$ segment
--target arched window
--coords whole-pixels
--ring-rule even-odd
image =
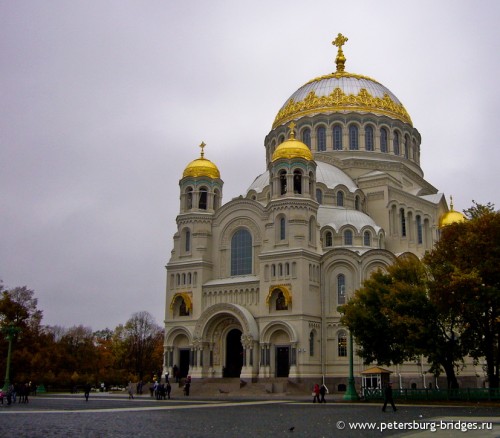
[[[189,316],[189,311],[188,307],[187,307],[184,299],[182,298],[181,297],[181,302],[179,308],[179,316]]]
[[[381,128],[380,133],[380,151],[386,153],[388,150],[388,136],[387,129],[385,128]]]
[[[294,194],[302,194],[302,173],[300,170],[296,169],[293,174],[293,180]]]
[[[415,141],[416,140],[413,140],[412,145],[413,145],[412,149],[413,159],[416,163],[417,161],[417,145]]]
[[[338,334],[338,356],[341,357],[347,357],[347,335],[345,331],[339,331]]]
[[[325,235],[325,245],[326,247],[330,247],[333,246],[333,237],[332,232],[328,231]]]
[[[405,136],[404,149],[404,155],[406,159],[409,159],[410,155],[409,149],[410,147],[410,140],[408,136]]]
[[[400,146],[399,133],[397,132],[394,133],[393,144],[393,150],[394,154],[399,156],[400,154]]]
[[[190,230],[188,229],[186,229],[185,234],[185,252],[190,252],[191,242],[191,237]]]
[[[371,246],[371,233],[369,231],[365,231],[363,236],[363,240],[364,246]]]
[[[360,210],[360,200],[359,196],[356,195],[355,200],[355,210]]]
[[[309,128],[307,128],[303,130],[302,135],[302,142],[305,144],[311,149],[311,132]]]
[[[417,214],[416,218],[417,236],[417,240],[418,244],[422,244],[423,242],[423,232],[421,216]]]
[[[186,191],[186,208],[187,210],[192,209],[193,203],[193,191],[192,187],[188,187]]]
[[[280,189],[280,194],[282,195],[286,194],[287,188],[287,179],[286,172],[285,170],[281,170],[279,173]]]
[[[320,151],[326,151],[326,129],[323,127],[318,127],[317,130],[317,150]]]
[[[206,188],[204,187],[203,186],[200,190],[199,195],[199,209],[206,210],[207,208],[208,193]]]
[[[309,354],[310,356],[314,356],[314,345],[315,335],[314,331],[312,331],[310,332],[309,341]]]
[[[286,220],[284,216],[283,215],[280,219],[280,229],[279,227],[280,233],[280,240],[285,240],[286,236]]]
[[[357,150],[359,149],[358,142],[358,129],[356,125],[350,125],[349,128],[349,149],[352,150]]]
[[[345,230],[344,235],[344,245],[351,246],[352,246],[353,242],[353,234],[351,230]]]
[[[313,218],[312,217],[309,221],[309,241],[310,243],[314,243],[315,231],[315,222]]]
[[[373,126],[369,125],[365,127],[365,149],[368,151],[372,151],[374,150],[373,131]]]
[[[282,291],[281,290],[277,293],[276,302],[276,307],[275,307],[277,311],[284,310],[288,310],[288,306],[286,302],[286,300]]]
[[[337,206],[344,206],[344,195],[342,191],[338,191],[337,194]]]
[[[406,224],[405,211],[402,207],[400,210],[400,215],[401,231],[401,235],[402,237],[406,237]]]
[[[282,134],[279,138],[278,143],[279,144],[283,143],[285,140],[284,134],[283,136]]]
[[[319,204],[322,204],[323,202],[323,195],[321,189],[316,189],[316,199]]]
[[[290,275],[290,266],[288,262],[286,263],[285,264],[285,275],[288,276]]]
[[[252,237],[249,231],[245,229],[239,229],[233,236],[231,240],[231,275],[244,275],[252,273]]]
[[[346,300],[345,287],[345,275],[340,273],[337,277],[337,299],[338,305],[342,305],[345,304]]]
[[[342,144],[342,127],[338,125],[334,126],[333,131],[334,150],[341,150],[343,149]]]
[[[214,192],[214,210],[217,210],[220,206],[220,193],[218,189],[215,189]]]
[[[278,265],[278,276],[281,277],[283,276],[283,266],[280,262]]]

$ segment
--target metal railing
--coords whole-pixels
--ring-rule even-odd
[[[500,401],[500,388],[471,388],[449,389],[399,389],[393,388],[393,398],[398,400],[431,401]],[[375,388],[362,388],[362,394],[365,400],[382,400],[384,397],[384,390]]]

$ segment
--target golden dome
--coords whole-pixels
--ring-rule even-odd
[[[301,158],[308,160],[313,160],[313,155],[311,151],[306,144],[296,139],[295,140],[295,135],[293,130],[295,126],[293,122],[289,125],[290,129],[290,135],[289,139],[280,144],[276,149],[273,154],[272,158],[272,162],[282,158],[286,159]]]
[[[442,228],[451,224],[464,222],[466,221],[466,217],[461,213],[456,211],[454,211],[452,198],[450,196],[450,211],[447,212],[442,215],[441,216],[439,222],[439,227]]]
[[[342,46],[348,39],[339,34],[333,43],[338,49],[338,54],[336,59],[337,69],[335,73],[328,74],[311,80],[294,92],[281,108],[278,113],[273,124],[273,129],[278,126],[305,116],[311,116],[317,114],[344,113],[348,112],[373,113],[379,115],[384,115],[412,125],[412,121],[408,113],[400,101],[388,88],[371,78],[356,74],[345,72],[345,57],[342,50]]]
[[[209,160],[204,157],[204,153],[203,149],[206,145],[203,141],[200,146],[201,150],[201,155],[199,159],[194,160],[188,164],[183,173],[183,178],[188,177],[208,177],[214,179],[220,179],[220,173],[216,165]]]

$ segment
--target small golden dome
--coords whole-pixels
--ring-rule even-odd
[[[220,179],[220,173],[216,165],[209,160],[204,157],[204,153],[203,149],[206,145],[203,141],[200,146],[201,150],[202,149],[200,158],[194,160],[188,164],[183,173],[183,178],[188,177],[208,177],[214,179]]]
[[[312,161],[313,159],[313,155],[311,151],[306,144],[296,139],[295,138],[294,129],[295,125],[293,122],[289,125],[290,129],[290,134],[289,139],[280,144],[276,149],[273,154],[272,158],[272,162],[282,158],[286,159],[301,158]]]
[[[461,213],[456,211],[454,211],[452,197],[450,197],[450,211],[447,212],[440,216],[439,227],[442,228],[451,224],[464,222],[466,221],[466,217]]]

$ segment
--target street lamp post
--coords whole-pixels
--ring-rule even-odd
[[[353,332],[349,331],[349,373],[348,386],[345,394],[343,398],[344,400],[351,401],[360,400],[358,395],[355,387],[355,383],[353,367],[353,338],[352,333]]]
[[[2,332],[6,335],[6,339],[8,340],[8,350],[6,366],[5,382],[3,387],[3,391],[8,391],[10,384],[10,366],[11,356],[12,342],[14,337],[20,330],[20,329],[11,324],[2,328]]]

